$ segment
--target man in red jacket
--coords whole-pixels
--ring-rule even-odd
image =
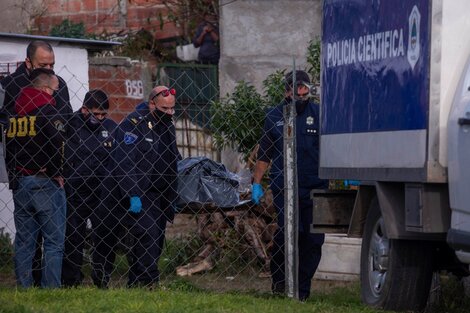
[[[22,287],[29,287],[33,286],[32,265],[38,233],[44,237],[43,252],[43,261],[41,286],[53,288],[60,287],[66,212],[66,201],[61,172],[65,127],[65,122],[63,117],[57,113],[55,100],[52,96],[59,87],[59,80],[52,70],[43,68],[32,71],[30,78],[31,86],[22,89],[15,103],[16,116],[10,118],[10,123],[7,135],[7,164],[15,208],[14,217],[16,230],[15,243],[15,272],[17,279],[17,284]]]

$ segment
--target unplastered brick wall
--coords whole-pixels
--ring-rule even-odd
[[[106,34],[121,34],[145,29],[154,33],[157,39],[161,39],[173,37],[181,35],[181,30],[172,23],[166,22],[162,24],[159,15],[163,16],[164,21],[168,13],[163,0],[43,0],[43,6],[45,9],[41,15],[35,19],[34,33],[44,35],[48,35],[53,27],[60,24],[63,20],[67,19],[75,23],[83,22],[87,33],[92,33],[97,35]]]
[[[126,115],[134,110],[136,105],[147,99],[149,93],[152,87],[151,72],[146,62],[134,61],[129,58],[123,57],[95,57],[89,59],[89,83],[90,89],[101,89],[105,91],[110,98],[110,117],[117,122],[120,122]]]

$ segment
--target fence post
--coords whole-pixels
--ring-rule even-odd
[[[286,288],[287,296],[298,299],[298,253],[297,249],[298,243],[298,211],[297,190],[296,149],[296,124],[295,95],[297,92],[296,88],[295,59],[293,60],[293,80],[292,84],[293,93],[292,102],[286,105],[283,110],[285,122],[283,131],[284,145],[284,221],[285,227],[284,231],[285,237],[285,270]]]

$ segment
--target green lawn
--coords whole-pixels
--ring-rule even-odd
[[[356,289],[339,288],[327,294],[316,294],[304,303],[281,297],[275,297],[268,294],[244,293],[245,294],[202,292],[183,285],[151,291],[144,289],[123,289],[101,290],[90,288],[83,288],[67,290],[62,289],[56,290],[32,289],[28,290],[12,289],[0,289],[0,312],[15,312],[19,313],[34,312],[94,312],[121,312],[125,313],[136,312],[244,312],[266,313],[293,312],[323,312],[327,313],[342,312],[377,312],[362,305]]]
[[[312,296],[304,303],[284,297],[272,295],[268,292],[247,289],[236,292],[217,292],[199,288],[188,280],[178,278],[154,290],[115,288],[108,290],[102,290],[91,287],[85,287],[74,289],[62,289],[50,290],[33,288],[28,290],[2,286],[0,290],[0,312],[24,313],[33,312],[68,312],[72,313],[79,312],[121,312],[126,313],[139,312],[203,312],[240,313],[244,312],[263,313],[297,312],[322,313],[351,313],[384,312],[366,307],[361,302],[358,282],[338,287],[339,285],[333,286],[315,281],[316,288],[312,292]],[[467,313],[470,306],[470,298],[466,297],[461,284],[454,279],[446,279],[442,281],[440,296],[440,301],[435,302],[433,308],[427,308],[426,313]]]

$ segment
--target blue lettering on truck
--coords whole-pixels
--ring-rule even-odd
[[[382,1],[376,0],[325,0],[323,10],[322,51],[322,112],[322,134],[330,134],[389,131],[427,129],[429,101],[430,9],[430,0],[417,0],[413,1],[393,0]]]

